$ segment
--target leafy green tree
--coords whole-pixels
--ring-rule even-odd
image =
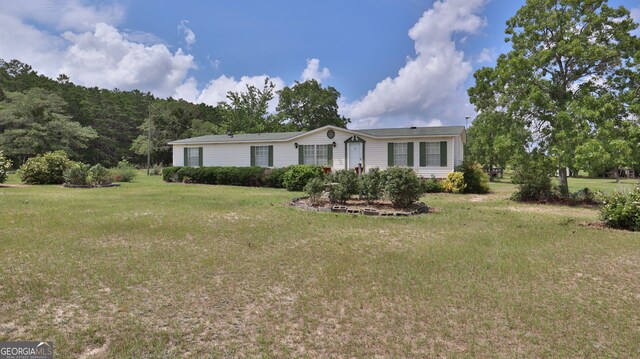
[[[89,127],[84,127],[65,114],[65,101],[57,95],[39,88],[32,88],[23,93],[15,92],[5,92],[6,97],[0,108],[0,148],[6,155],[23,160],[48,151],[63,150],[73,157],[78,158],[82,150],[86,149],[90,141],[97,137],[96,131]]]
[[[506,112],[488,111],[479,114],[470,127],[467,134],[467,146],[465,149],[465,157],[471,161],[483,164],[485,168],[492,168],[496,165],[504,169],[514,154],[524,152],[528,134],[522,127],[513,126],[518,124],[510,118]]]
[[[575,163],[578,168],[587,171],[592,176],[595,174],[600,173],[607,169],[610,165],[610,157],[603,145],[597,140],[594,139],[587,141],[577,147],[575,152],[576,154]]]
[[[493,77],[485,77],[492,81],[483,81],[480,86],[469,91],[473,103],[480,107],[485,104],[487,97],[479,93],[483,86],[491,87],[490,93],[497,95],[496,103],[499,110],[505,112],[530,134],[527,147],[537,147],[555,163],[558,169],[561,194],[568,196],[567,167],[574,167],[576,148],[588,139],[598,128],[611,121],[628,118],[630,97],[624,97],[635,83],[627,80],[632,72],[637,80],[637,57],[640,50],[640,40],[630,34],[637,27],[626,8],[610,8],[605,0],[529,0],[507,23],[507,41],[511,43],[512,50],[498,59],[495,69],[482,71],[493,72]]]
[[[269,103],[274,97],[274,91],[275,85],[267,78],[262,89],[260,89],[252,85],[246,85],[247,91],[243,92],[236,92],[230,91],[227,96],[231,103],[226,103],[222,102],[218,104],[223,120],[223,125],[228,130],[234,133],[253,133],[274,132],[281,131],[283,127],[281,120],[276,116],[268,112]]]
[[[341,94],[333,87],[322,88],[321,84],[314,79],[303,82],[298,82],[292,87],[286,87],[278,92],[280,97],[277,109],[279,113],[285,120],[291,129],[299,131],[310,130],[324,126],[329,125],[346,128],[350,120],[338,114],[338,106],[337,101]]]

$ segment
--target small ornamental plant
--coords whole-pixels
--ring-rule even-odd
[[[0,183],[4,183],[6,181],[7,177],[7,173],[11,167],[12,166],[12,162],[4,156],[3,152],[1,150],[0,152]]]
[[[640,186],[628,193],[617,192],[605,200],[600,211],[601,217],[605,224],[610,227],[635,231],[640,231]]]

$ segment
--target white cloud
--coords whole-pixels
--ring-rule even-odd
[[[380,126],[397,126],[406,125],[417,118],[428,122],[436,118],[441,119],[442,123],[460,123],[468,113],[474,111],[462,86],[473,70],[470,61],[466,60],[464,52],[458,49],[454,40],[454,35],[467,35],[477,33],[485,24],[484,19],[477,15],[485,4],[485,0],[442,0],[434,2],[433,7],[424,12],[421,18],[408,32],[409,36],[414,42],[416,58],[408,58],[406,65],[400,69],[395,77],[388,77],[381,81],[361,99],[348,104],[341,108],[342,113],[351,118],[355,127],[362,121]]]
[[[496,58],[495,50],[493,49],[487,48],[483,48],[478,56],[476,60],[476,63],[485,63],[494,61]]]
[[[0,3],[0,13],[4,14],[11,17],[43,24],[54,28],[61,31],[68,30],[85,31],[91,29],[98,23],[102,22],[115,25],[120,23],[124,17],[124,9],[120,4],[103,2],[98,5],[87,5],[86,1],[78,0],[31,0],[27,1],[19,0],[5,0]]]
[[[316,58],[307,59],[307,67],[303,71],[301,77],[301,81],[305,81],[309,80],[314,79],[319,82],[329,78],[331,74],[329,69],[325,67],[320,70],[320,60]]]
[[[152,91],[158,96],[163,97],[172,95],[185,78],[189,69],[194,66],[193,56],[184,53],[179,48],[175,53],[171,53],[165,45],[160,44],[149,46],[129,41],[115,28],[102,22],[95,26],[95,32],[75,33],[67,32],[62,35],[69,43],[64,54],[59,72],[67,74],[73,82],[85,85],[109,88],[132,89],[139,89],[143,91]]]
[[[186,44],[188,49],[192,48],[196,41],[196,36],[194,32],[188,27],[189,21],[187,20],[183,20],[179,23],[178,28],[178,33],[184,36],[184,40]]]
[[[92,87],[117,88],[125,90],[138,89],[151,92],[160,97],[172,95],[178,87],[184,82],[189,70],[195,67],[194,58],[179,49],[173,52],[152,35],[140,32],[126,33],[100,20],[116,23],[123,18],[123,9],[117,5],[105,5],[89,6],[79,0],[55,1],[36,0],[17,4],[11,1],[0,3],[0,58],[7,60],[17,59],[32,66],[38,72],[53,78],[62,73],[67,74],[74,83]],[[60,34],[52,33],[44,28],[63,29],[68,30]],[[15,6],[8,6],[11,2]]]

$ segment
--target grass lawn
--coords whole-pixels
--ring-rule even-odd
[[[376,218],[303,212],[282,205],[296,195],[283,190],[161,183],[161,178],[141,176],[119,188],[67,189],[57,186],[0,187],[0,340],[53,340],[57,357],[226,357],[230,356],[303,357],[640,357],[640,234],[583,226],[599,218],[595,209],[519,204],[506,199],[515,188],[509,183],[492,184],[494,192],[488,195],[428,195],[422,199],[438,212],[411,218]],[[610,180],[569,180],[573,190],[583,187],[609,190],[615,186]]]

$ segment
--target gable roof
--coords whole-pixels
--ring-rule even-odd
[[[455,136],[462,135],[464,138],[464,126],[442,126],[422,127],[400,128],[362,129],[352,130],[328,125],[309,131],[242,134],[234,134],[233,136],[223,135],[208,135],[173,141],[169,142],[168,145],[197,144],[232,143],[261,142],[284,142],[327,129],[333,129],[371,138],[377,138],[381,139],[388,138],[441,136]]]

